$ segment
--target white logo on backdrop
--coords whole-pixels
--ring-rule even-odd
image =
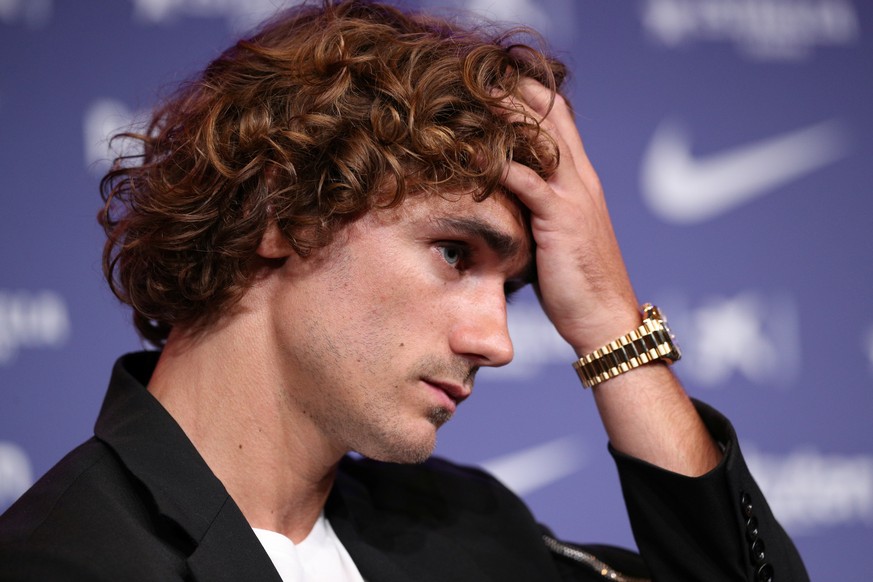
[[[488,21],[503,23],[508,26],[521,25],[532,28],[552,43],[560,44],[574,38],[579,33],[576,26],[579,3],[575,0],[453,0],[453,4],[465,12],[475,16],[480,16]],[[421,0],[420,4],[425,7],[433,6],[437,14],[441,14],[446,5],[445,0]]]
[[[108,98],[93,101],[83,115],[83,133],[85,164],[87,168],[96,174],[101,175],[107,171],[116,157],[120,155],[137,155],[142,153],[141,143],[124,139],[118,139],[110,143],[110,139],[119,132],[131,130],[132,131],[143,130],[148,112],[133,112],[122,102]]]
[[[11,442],[0,441],[0,511],[12,503],[26,491],[33,483],[33,472],[29,458],[21,447]]]
[[[751,382],[768,387],[784,387],[796,379],[800,371],[800,323],[799,310],[791,296],[776,294],[767,297],[761,293],[749,291],[733,297],[710,297],[691,309],[681,298],[674,297],[664,301],[665,308],[683,351],[680,374],[695,385],[705,388],[727,387],[734,376],[740,376]]]
[[[231,27],[237,30],[244,30],[252,27],[281,10],[301,3],[303,0],[250,0],[243,2],[236,0],[133,0],[135,17],[141,21],[158,24],[173,21],[181,17],[212,18],[224,18]],[[552,0],[546,8],[535,0],[455,0],[454,3],[473,13],[481,14],[490,20],[517,22],[544,32],[557,25],[572,21],[573,0]],[[551,18],[551,14],[561,14],[560,23]]]
[[[582,469],[588,461],[584,446],[576,436],[567,436],[497,457],[481,463],[481,466],[518,495],[523,496],[556,482]]]
[[[244,2],[237,0],[133,0],[136,18],[141,21],[158,24],[173,21],[181,17],[212,18],[224,18],[230,27],[240,30],[252,27],[275,13],[282,8],[301,3],[300,0],[248,0]]]
[[[50,21],[53,15],[54,9],[53,0],[0,0],[0,22],[11,25],[22,24],[29,28],[40,28],[46,26]]]
[[[536,5],[533,0],[466,0],[464,3],[469,11],[481,14],[490,20],[517,22],[541,31],[547,30],[551,23],[549,13],[541,6]],[[564,19],[566,14],[562,13]]]
[[[66,344],[71,332],[71,325],[65,300],[59,295],[52,291],[31,292],[27,291],[0,291],[0,366],[11,362],[21,348],[39,348],[48,347],[57,348]]]
[[[749,447],[744,447],[744,455],[751,471],[766,497],[774,514],[785,527],[795,533],[806,531],[813,533],[823,527],[858,524],[873,524],[873,457],[867,455],[825,454],[812,449],[794,451],[786,455],[763,453]]]
[[[816,46],[843,46],[858,42],[860,35],[860,22],[854,7],[848,0],[647,0],[642,7],[642,22],[644,28],[656,42],[671,48],[694,41],[732,41],[741,53],[755,60],[795,60],[807,57]]]
[[[843,125],[836,121],[827,121],[768,138],[751,142],[696,158],[691,153],[691,137],[674,121],[664,121],[656,130],[643,157],[641,168],[641,186],[643,198],[654,213],[667,222],[686,224],[698,223],[715,218],[776,189],[800,177],[830,164],[846,155],[849,150],[849,139]]]

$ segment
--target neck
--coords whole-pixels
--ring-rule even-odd
[[[324,505],[333,483],[337,464],[345,451],[333,447],[287,395],[293,386],[278,376],[275,357],[267,347],[263,322],[247,321],[244,315],[202,336],[192,337],[174,331],[168,340],[148,388],[180,425],[211,469],[222,482],[251,526],[282,533],[296,543],[307,537]]]

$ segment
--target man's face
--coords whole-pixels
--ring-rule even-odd
[[[307,425],[306,429],[328,447],[343,452],[353,449],[371,458],[401,462],[420,462],[430,455],[436,443],[436,429],[450,418],[458,404],[471,393],[475,371],[481,366],[501,366],[512,360],[513,352],[506,321],[506,294],[522,286],[530,274],[531,252],[528,234],[517,205],[503,196],[493,196],[478,204],[468,196],[421,196],[408,199],[399,209],[372,212],[340,233],[333,244],[305,260],[293,255],[279,273],[278,291],[267,306],[280,375],[290,406]]]

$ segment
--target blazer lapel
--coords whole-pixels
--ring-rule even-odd
[[[244,580],[254,580],[270,582],[281,582],[281,578],[252,530],[233,501],[228,497],[226,502],[187,561],[194,580],[204,582],[234,582]]]
[[[195,580],[208,581],[259,580],[281,582],[279,575],[259,541],[237,506],[180,427],[160,404],[144,387],[158,354],[149,352],[125,356],[116,366],[106,399],[95,428],[95,435],[116,452],[122,462],[148,490],[159,514],[178,525],[188,538],[183,551],[189,551],[188,564]]]

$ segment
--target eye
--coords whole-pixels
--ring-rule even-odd
[[[457,269],[461,269],[464,267],[469,255],[469,250],[463,245],[455,243],[442,243],[437,247],[444,261],[450,266]]]

